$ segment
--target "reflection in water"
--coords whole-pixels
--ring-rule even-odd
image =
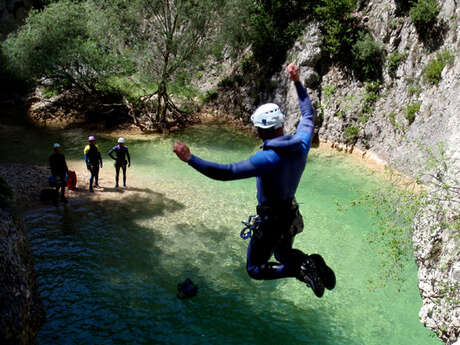
[[[190,143],[193,151],[204,158],[223,162],[244,159],[257,149],[258,143],[252,139],[217,127],[192,129],[176,137],[156,138],[149,141],[127,142],[134,162],[128,180],[132,187],[121,192],[107,188],[91,202],[73,199],[66,208],[47,208],[26,213],[42,295],[47,306],[48,320],[39,335],[39,344],[353,344],[374,345],[401,344],[438,344],[419,323],[417,315],[421,303],[416,284],[416,271],[413,265],[407,266],[407,282],[399,293],[394,285],[374,292],[369,289],[368,279],[376,273],[379,261],[376,251],[365,239],[373,225],[364,212],[357,208],[345,213],[338,212],[334,201],[346,202],[356,197],[353,188],[368,188],[375,180],[370,174],[335,156],[320,156],[313,151],[297,194],[305,222],[305,231],[296,238],[296,246],[310,253],[321,252],[337,273],[337,288],[319,299],[295,279],[263,282],[250,280],[245,271],[246,242],[239,239],[240,221],[255,210],[255,180],[247,180],[224,183],[209,180],[179,162],[171,152],[172,143],[178,138]],[[187,300],[177,300],[176,295],[177,284],[189,276],[199,287],[198,296]],[[75,134],[65,134],[61,140],[68,146],[74,145]],[[112,142],[101,140],[102,150]]]

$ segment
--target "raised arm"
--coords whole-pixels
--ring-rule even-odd
[[[298,96],[298,100],[301,112],[301,120],[298,125],[297,129],[297,133],[306,132],[312,136],[314,129],[314,114],[312,105],[306,90],[298,80],[295,84]]]
[[[314,129],[314,114],[312,105],[310,99],[306,90],[301,83],[299,79],[299,69],[294,63],[290,63],[286,69],[290,76],[290,79],[294,82],[298,96],[298,100],[301,112],[301,120],[298,125],[297,129],[297,133],[307,134],[309,139],[312,137]]]

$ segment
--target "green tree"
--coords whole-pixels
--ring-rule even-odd
[[[350,50],[352,44],[355,40],[352,25],[351,13],[356,8],[357,0],[321,0],[314,10],[317,18],[321,21],[321,25],[324,36],[324,47],[326,52],[334,59],[338,57],[345,52]]]
[[[216,18],[217,8],[222,1],[204,0],[139,0],[135,2],[125,2],[138,20],[135,30],[135,37],[131,34],[126,40],[127,45],[136,64],[138,72],[144,81],[157,83],[158,87],[155,93],[143,99],[140,104],[144,114],[148,115],[153,123],[161,128],[167,129],[172,123],[177,124],[177,119],[186,115],[175,106],[170,97],[168,90],[169,83],[175,79],[177,75],[190,70],[198,59],[202,57],[210,40],[214,22]],[[172,117],[173,121],[169,121],[168,117]]]
[[[49,4],[43,11],[32,11],[26,21],[25,25],[3,43],[2,50],[8,61],[8,68],[25,80],[36,82],[44,80],[50,81],[58,88],[77,88],[87,94],[94,94],[100,89],[107,87],[107,80],[114,75],[126,73],[129,63],[113,50],[113,46],[104,44],[100,37],[95,36],[88,23],[96,21],[103,22],[103,18],[91,18],[91,8],[84,3],[78,3],[67,0]]]

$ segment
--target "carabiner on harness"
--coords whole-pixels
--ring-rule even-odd
[[[260,223],[260,219],[258,215],[250,215],[247,222],[243,221],[242,222],[245,226],[241,231],[240,233],[240,237],[244,240],[246,240],[252,237],[252,233],[257,230],[258,227]]]

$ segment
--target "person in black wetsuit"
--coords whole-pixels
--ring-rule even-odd
[[[115,161],[115,167],[116,173],[115,182],[116,180],[115,188],[119,188],[119,173],[121,167],[123,174],[123,187],[126,187],[126,168],[131,166],[130,154],[129,153],[128,148],[125,144],[125,138],[118,138],[118,145],[114,146],[107,154]]]
[[[253,230],[247,253],[247,272],[252,279],[267,280],[294,277],[303,282],[312,289],[317,297],[322,297],[325,288],[332,290],[336,283],[335,274],[319,254],[308,255],[293,247],[294,237],[303,230],[303,221],[294,196],[306,164],[314,129],[314,119],[313,108],[306,90],[299,80],[299,70],[296,65],[290,64],[286,69],[297,90],[298,100],[302,116],[295,135],[284,135],[284,116],[276,104],[268,103],[257,108],[251,118],[260,138],[264,141],[262,149],[246,160],[229,164],[220,164],[204,160],[192,154],[184,143],[178,142],[174,145],[173,150],[179,158],[204,175],[217,180],[233,180],[245,178],[256,177],[258,206],[257,211],[258,217]],[[268,262],[274,253],[277,262]]]
[[[68,173],[68,168],[66,162],[65,157],[60,151],[60,144],[56,143],[54,145],[54,152],[50,155],[49,160],[50,167],[52,176],[53,176],[55,183],[56,192],[56,196],[54,200],[56,206],[58,201],[57,199],[60,189],[60,199],[63,203],[67,203],[67,199],[65,198],[66,176]]]
[[[94,193],[93,186],[93,181],[95,182],[94,186],[99,187],[98,181],[99,167],[102,168],[103,166],[102,159],[99,148],[95,143],[95,137],[91,135],[88,139],[89,143],[84,149],[84,158],[87,168],[91,172],[89,191]]]

